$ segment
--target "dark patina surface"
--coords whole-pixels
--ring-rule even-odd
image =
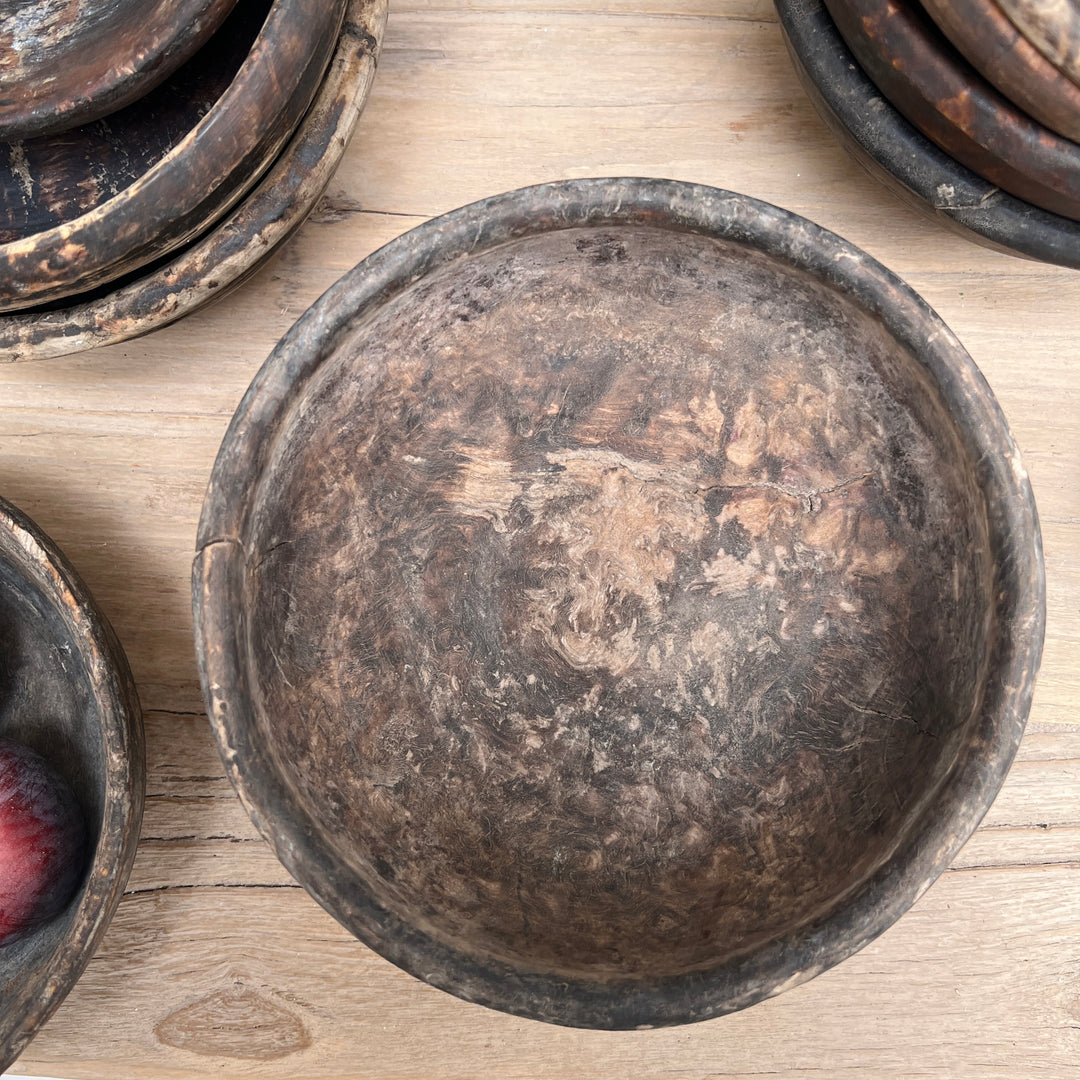
[[[526,191],[462,211],[398,241],[326,297],[263,370],[222,449],[202,523],[194,584],[205,689],[228,769],[253,814],[299,879],[362,939],[418,975],[470,999],[557,1022],[619,1027],[700,1019],[739,1007],[811,975],[878,932],[932,879],[987,795],[965,800],[954,783],[968,769],[987,790],[1016,745],[1027,689],[991,705],[1005,626],[994,614],[1001,542],[972,439],[938,380],[983,392],[971,366],[938,372],[927,354],[964,355],[945,330],[866,257],[800,219],[735,195],[662,182],[594,181]],[[1037,550],[1028,492],[1013,495],[1026,526],[1021,670],[1029,682],[1040,639]],[[910,309],[921,329],[909,339],[874,307]],[[1000,467],[1022,485],[1012,449]]]
[[[886,99],[859,66],[820,0],[775,0],[781,28],[793,65],[806,93],[828,127],[859,164],[914,210],[979,244],[1014,255],[1072,267],[1080,267],[1080,224],[1020,200],[963,166],[914,127]]]
[[[346,0],[273,0],[269,13],[245,61],[223,94],[182,140],[127,188],[79,217],[32,236],[0,244],[0,311],[15,311],[89,291],[152,262],[200,234],[249,190],[287,142],[315,95],[338,37]]]
[[[0,734],[38,751],[70,783],[87,821],[92,855],[82,886],[64,912],[23,939],[0,948],[0,1071],[7,1068],[40,1026],[64,999],[89,961],[118,904],[134,857],[143,809],[144,762],[141,712],[126,660],[113,632],[73,570],[49,539],[18,510],[0,498]]]
[[[968,168],[1015,196],[1051,212],[1073,219],[1080,219],[1080,146],[1040,125],[990,86],[957,52],[918,5],[904,0],[826,0],[826,6],[856,59],[884,95],[918,129]]]
[[[33,0],[0,0],[0,140],[9,141],[44,133],[61,131],[102,117],[148,93],[187,60],[217,31],[236,0]]]

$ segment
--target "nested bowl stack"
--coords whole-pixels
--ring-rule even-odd
[[[237,285],[306,218],[339,161],[370,89],[386,14],[385,0],[237,0],[215,31],[157,87],[100,120],[0,145],[0,346],[9,358],[41,358],[131,337],[163,325]]]
[[[123,651],[83,583],[56,545],[24,514],[0,498],[0,737],[16,741],[38,752],[72,788],[88,827],[89,858],[82,882],[66,910],[25,937],[0,946],[0,1071],[6,1069],[70,991],[95,951],[120,900],[135,854],[143,808],[144,764],[142,721],[138,700]]]
[[[907,201],[984,244],[1017,254],[1071,266],[1080,265],[1076,241],[1080,208],[1080,88],[1065,64],[1053,62],[1024,30],[1024,17],[1052,20],[1071,7],[1020,0],[1007,5],[995,0],[823,0],[776,0],[781,25],[798,74],[819,112],[855,157]],[[1064,30],[1057,39],[1059,61],[1069,54]]]
[[[192,585],[203,690],[224,763],[249,813],[295,877],[358,938],[404,969],[467,1000],[554,1023],[617,1029],[698,1021],[755,1003],[835,964],[888,927],[945,868],[993,800],[1023,731],[1042,643],[1044,588],[1036,511],[1024,469],[990,390],[954,336],[913,292],[857,248],[791,213],[730,192],[662,180],[569,181],[498,196],[426,223],[363,261],[298,321],[251,384],[218,454],[203,510]]]

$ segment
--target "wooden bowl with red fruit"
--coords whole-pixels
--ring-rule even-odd
[[[23,513],[0,498],[0,1072],[7,1068],[73,987],[97,947],[119,901],[135,853],[143,804],[144,770],[142,723],[138,700],[122,649],[83,583],[55,544]]]

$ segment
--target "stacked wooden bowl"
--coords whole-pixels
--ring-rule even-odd
[[[118,0],[50,0],[13,9],[0,24],[0,347],[9,357],[54,355],[137,335],[182,315],[239,281],[302,221],[331,177],[366,98],[385,21],[384,0]]]
[[[1015,253],[1080,267],[1080,1],[1065,0],[775,0],[786,40],[804,85],[827,122],[863,163],[908,198],[984,243]]]

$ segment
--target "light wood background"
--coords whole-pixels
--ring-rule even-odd
[[[1080,274],[987,251],[919,218],[853,165],[813,112],[793,75],[769,0],[399,0],[392,8],[374,91],[348,154],[316,216],[256,278],[217,306],[144,339],[65,359],[0,366],[0,491],[46,528],[78,567],[121,636],[147,713],[148,797],[140,851],[119,913],[80,983],[16,1064],[14,1072],[67,1077],[518,1078],[978,1077],[1022,1080],[1080,1075]],[[807,984],[734,1016],[683,1028],[624,1034],[575,1031],[512,1018],[461,1002],[405,975],[358,944],[293,883],[251,826],[223,776],[204,717],[193,652],[188,574],[206,478],[232,412],[261,362],[295,318],[342,273],[378,246],[427,217],[513,187],[566,176],[661,175],[731,188],[803,213],[869,251],[920,291],[965,343],[998,395],[1026,459],[1041,511],[1049,588],[1048,636],[1034,708],[1018,761],[983,826],[924,899],[869,948]]]

